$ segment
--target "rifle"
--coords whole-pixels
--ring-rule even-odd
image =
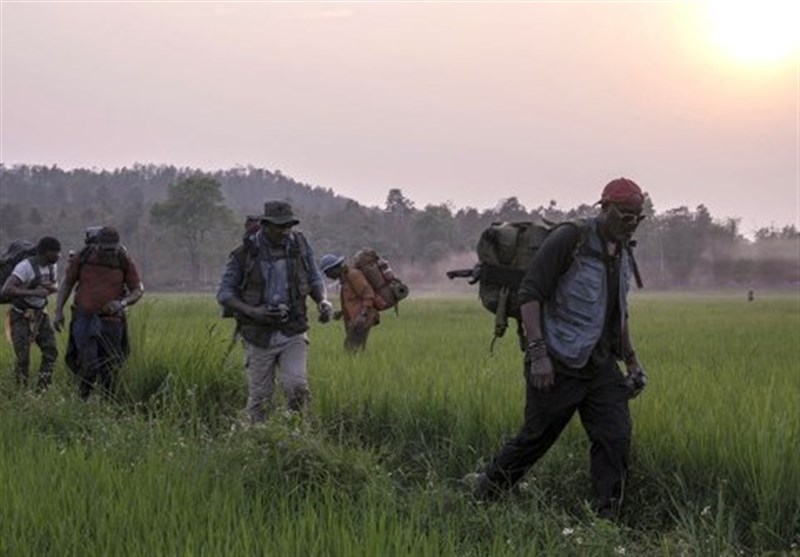
[[[447,271],[446,275],[449,279],[460,278],[465,278],[469,279],[468,284],[472,285],[479,281],[481,277],[481,266],[478,262],[472,269],[460,269]]]

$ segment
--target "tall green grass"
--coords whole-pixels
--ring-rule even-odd
[[[60,363],[53,389],[41,396],[15,389],[11,345],[0,345],[0,555],[428,555],[657,554],[716,555],[796,550],[800,537],[800,297],[767,295],[750,304],[736,296],[636,296],[632,304],[632,327],[638,351],[651,377],[647,391],[631,404],[634,422],[632,469],[624,514],[618,524],[596,520],[589,508],[588,442],[576,419],[515,491],[491,506],[474,502],[458,479],[481,468],[521,422],[524,394],[521,364],[513,327],[489,354],[493,322],[474,299],[413,300],[402,305],[399,317],[387,312],[372,334],[366,353],[353,357],[343,352],[341,325],[313,325],[310,333],[309,373],[313,397],[310,415],[303,419],[277,411],[263,427],[244,428],[241,411],[246,397],[242,347],[236,343],[228,355],[232,323],[221,320],[211,298],[196,296],[150,296],[131,311],[132,356],[122,373],[115,399],[79,401],[74,381]]]

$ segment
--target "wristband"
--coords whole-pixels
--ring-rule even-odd
[[[539,360],[547,357],[547,349],[545,341],[543,338],[538,338],[529,342],[527,348],[526,352],[531,360]]]

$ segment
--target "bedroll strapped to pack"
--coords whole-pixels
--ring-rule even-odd
[[[352,257],[352,266],[362,271],[375,292],[375,308],[380,311],[394,307],[397,311],[397,303],[409,296],[409,289],[401,280],[397,278],[386,260],[379,256],[373,248],[363,248]]]
[[[13,271],[16,265],[26,258],[36,255],[36,245],[31,242],[24,240],[13,240],[0,257],[0,290]],[[0,296],[0,304],[6,304],[12,302],[11,298]]]
[[[583,230],[588,229],[584,220],[577,220],[557,223],[543,219],[534,221],[493,223],[482,232],[476,247],[479,262],[471,269],[447,271],[448,278],[469,278],[469,284],[479,283],[479,297],[484,307],[495,315],[494,335],[490,346],[492,350],[496,340],[504,335],[507,329],[509,316],[517,320],[517,330],[521,349],[524,349],[525,342],[518,298],[518,288],[538,249],[552,230],[566,223],[578,226]]]

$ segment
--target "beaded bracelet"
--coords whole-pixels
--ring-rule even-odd
[[[545,341],[543,338],[538,338],[533,340],[529,342],[526,351],[529,357],[533,360],[538,360],[543,358],[547,356],[547,349]]]

